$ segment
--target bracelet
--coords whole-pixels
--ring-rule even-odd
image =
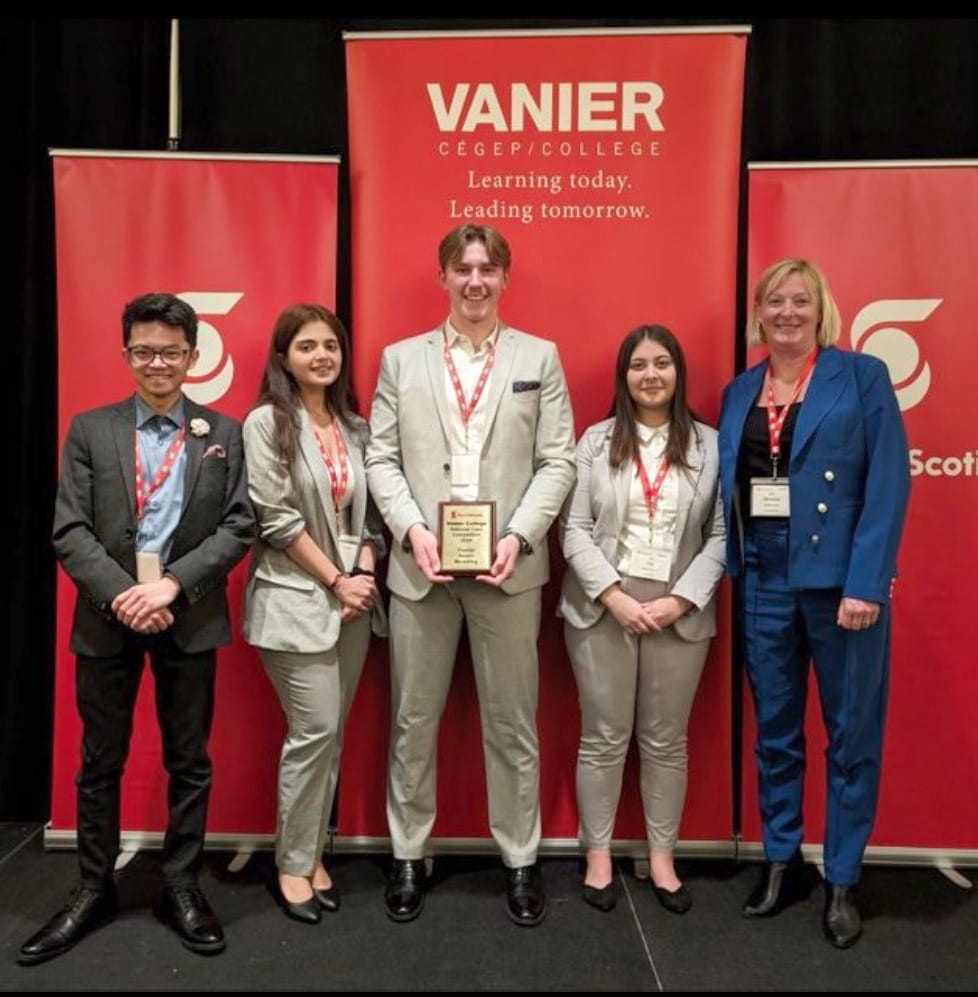
[[[350,577],[363,576],[375,577],[375,572],[371,570],[359,566],[355,566],[349,573]]]
[[[337,585],[342,578],[349,577],[346,572],[338,571],[332,582],[327,587],[329,591],[334,592]]]

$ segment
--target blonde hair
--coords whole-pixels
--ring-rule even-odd
[[[759,309],[769,292],[778,286],[792,274],[799,274],[811,291],[819,306],[819,318],[816,337],[817,344],[821,347],[831,346],[838,341],[841,330],[841,317],[824,275],[814,263],[800,258],[786,258],[771,265],[760,276],[754,291],[751,315],[748,320],[747,341],[749,345],[759,345],[766,342],[758,316]]]

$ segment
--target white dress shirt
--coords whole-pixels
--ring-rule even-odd
[[[488,377],[480,397],[467,423],[463,422],[456,392],[446,363],[443,379],[449,413],[450,451],[452,455],[474,455],[475,480],[452,485],[451,496],[454,501],[474,501],[478,500],[478,459],[482,451],[485,433],[487,403],[494,371]],[[444,331],[467,405],[471,399],[487,361],[498,340],[498,324],[489,337],[476,349],[469,338],[459,333],[446,319]]]
[[[650,525],[644,490],[634,462],[629,459],[616,469],[615,475],[629,475],[628,499],[619,543],[617,569],[623,576],[628,574],[632,552],[640,546],[647,546],[650,542],[656,548],[675,553],[679,495],[678,469],[670,465],[662,484],[654,515]],[[636,423],[640,456],[650,483],[654,481],[660,469],[668,439],[669,425],[653,428]]]

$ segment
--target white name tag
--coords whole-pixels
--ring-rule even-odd
[[[756,517],[788,517],[790,513],[790,502],[789,479],[785,477],[771,478],[756,477],[750,479],[750,515]]]
[[[635,577],[651,580],[668,582],[672,563],[672,551],[648,544],[642,544],[632,551],[629,560],[628,574]]]
[[[452,454],[451,459],[451,483],[453,487],[473,485],[478,485],[479,479],[479,454]]]
[[[162,577],[162,571],[161,560],[159,552],[144,552],[136,552],[136,571],[138,583],[143,583],[159,581]]]
[[[352,535],[340,535],[338,546],[343,571],[348,572],[352,571],[356,564],[356,560],[360,546],[360,538]]]

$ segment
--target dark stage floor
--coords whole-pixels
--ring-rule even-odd
[[[970,991],[978,987],[978,889],[960,889],[934,870],[867,867],[860,892],[866,934],[853,950],[835,951],[820,933],[821,888],[774,919],[752,923],[740,918],[740,905],[757,875],[754,866],[708,861],[683,862],[680,867],[694,896],[695,908],[683,918],[660,909],[647,885],[631,876],[630,863],[619,867],[620,898],[615,911],[604,915],[581,902],[577,861],[557,858],[543,862],[550,906],[547,920],[534,930],[513,926],[505,916],[502,872],[495,860],[467,858],[439,858],[423,915],[413,923],[398,926],[385,917],[382,895],[386,865],[381,857],[338,857],[331,866],[343,896],[343,910],[313,927],[286,920],[267,889],[274,870],[270,854],[255,855],[242,872],[228,873],[229,853],[209,853],[201,882],[225,926],[229,946],[223,955],[205,959],[186,951],[149,911],[156,886],[156,856],[141,853],[119,875],[120,917],[60,958],[33,968],[15,966],[16,948],[65,900],[77,874],[74,852],[43,852],[39,827],[0,824],[0,990],[179,990],[183,991],[264,990],[545,990]]]

